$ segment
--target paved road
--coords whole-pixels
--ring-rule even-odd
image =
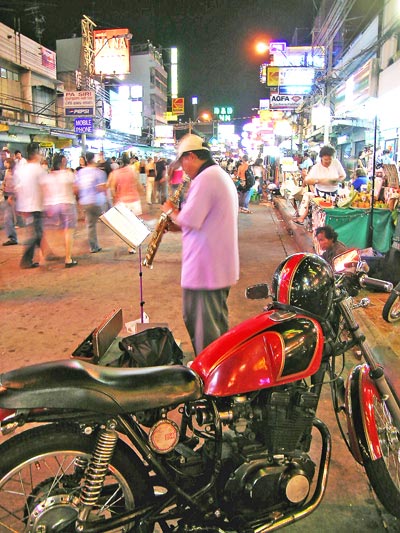
[[[139,257],[129,255],[124,244],[99,222],[100,241],[103,251],[97,254],[89,254],[83,222],[76,233],[74,257],[80,263],[74,269],[65,269],[62,258],[59,262],[44,262],[40,268],[28,271],[17,268],[23,247],[17,246],[0,248],[0,304],[1,322],[0,345],[0,372],[31,363],[66,358],[111,309],[122,307],[125,322],[140,318]],[[361,467],[355,463],[338,435],[328,395],[324,395],[317,415],[327,423],[333,436],[333,450],[330,476],[324,501],[314,514],[300,522],[288,527],[287,531],[362,532],[400,531],[397,521],[387,514],[377,502]],[[229,300],[231,326],[261,311],[261,303],[244,300],[244,288],[250,284],[270,280],[278,263],[287,255],[311,245],[305,231],[284,219],[284,214],[270,206],[253,205],[253,215],[240,214],[239,224],[241,269],[240,282],[233,288]],[[144,270],[143,277],[144,309],[152,321],[168,323],[176,338],[180,340],[184,351],[190,353],[190,344],[181,316],[181,303],[179,283],[180,267],[180,234],[166,234],[154,262],[154,270]],[[374,294],[371,308],[359,312],[358,316],[373,345],[390,364],[393,374],[400,376],[399,362],[396,353],[400,353],[399,340],[399,326],[388,326],[380,317],[384,295]],[[49,237],[54,252],[62,256],[62,239],[54,233]],[[146,217],[157,217],[159,213],[157,207],[153,207]],[[22,243],[24,230],[19,230]]]

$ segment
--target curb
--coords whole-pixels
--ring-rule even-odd
[[[309,232],[304,228],[294,223],[293,218],[295,213],[292,207],[288,203],[286,199],[281,197],[273,197],[273,206],[280,214],[283,220],[286,229],[289,235],[293,236],[299,252],[308,252],[315,253],[312,237],[312,233]]]

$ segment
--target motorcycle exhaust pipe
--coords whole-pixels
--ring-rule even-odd
[[[317,481],[314,493],[307,505],[289,514],[284,514],[280,517],[273,519],[268,523],[260,526],[249,525],[254,528],[254,533],[268,533],[289,525],[311,514],[320,505],[326,489],[331,453],[331,437],[327,427],[320,419],[315,419],[313,423],[314,427],[319,430],[322,440],[322,448]]]

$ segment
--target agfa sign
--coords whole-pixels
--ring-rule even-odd
[[[298,107],[304,100],[304,96],[300,95],[284,95],[277,93],[271,92],[270,99],[270,107],[276,109],[294,109]]]

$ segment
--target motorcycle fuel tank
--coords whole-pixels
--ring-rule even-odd
[[[318,321],[307,316],[289,311],[271,309],[236,326],[204,349],[194,360],[191,367],[203,380],[205,394],[222,397],[258,390],[288,383],[311,376],[320,368],[324,339],[322,329]]]

